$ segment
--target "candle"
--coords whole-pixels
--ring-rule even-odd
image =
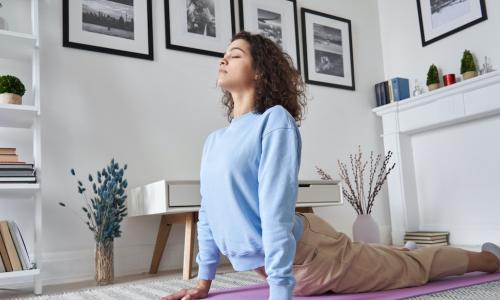
[[[451,73],[449,74],[445,74],[443,77],[444,86],[447,86],[452,84],[456,82],[455,78],[455,74]]]

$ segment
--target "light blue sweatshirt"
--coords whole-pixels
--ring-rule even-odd
[[[215,279],[216,268],[220,260],[220,252],[228,257],[235,271],[248,271],[265,265],[270,292],[269,300],[286,300],[292,298],[292,291],[295,284],[292,267],[296,251],[296,241],[301,239],[303,231],[302,221],[295,211],[298,188],[298,175],[301,157],[301,136],[293,118],[283,106],[277,104],[261,114],[255,111],[246,113],[233,119],[230,124],[209,134],[204,144],[200,172],[200,192],[202,197],[197,226],[198,232],[199,252],[196,257],[199,268],[198,279]]]

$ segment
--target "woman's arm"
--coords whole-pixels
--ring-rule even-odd
[[[220,261],[220,253],[218,248],[213,238],[212,233],[206,218],[204,204],[203,206],[203,199],[202,201],[198,215],[197,229],[198,237],[199,251],[196,257],[196,262],[199,264],[198,279],[213,280],[215,277],[216,269]]]
[[[261,220],[263,245],[265,253],[265,270],[268,275],[267,281],[270,287],[270,300],[292,299],[292,290],[295,284],[292,267],[296,249],[296,241],[292,232],[294,223],[295,209],[298,187],[298,173],[300,164],[301,144],[300,136],[295,127],[290,128],[280,128],[267,132],[262,139],[262,151],[258,174],[259,188],[259,211]]]

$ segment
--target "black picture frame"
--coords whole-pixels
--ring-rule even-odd
[[[301,69],[301,64],[299,44],[299,36],[298,19],[297,4],[296,0],[279,0],[285,3],[292,2],[293,16],[293,25],[291,28],[294,30],[293,36],[294,38],[293,44],[295,49],[291,49],[290,47],[286,47],[285,51],[291,56],[295,63],[295,66],[300,73]],[[244,3],[247,4],[255,0],[238,0],[239,17],[240,25],[240,30],[248,30],[245,26],[245,16]],[[261,30],[256,30],[255,27],[259,27],[254,25],[248,29],[252,32],[258,32],[264,35],[270,37],[266,33]],[[283,29],[279,28],[282,30],[291,27],[286,24],[283,24]],[[278,2],[273,0],[272,5],[276,6]],[[288,46],[291,43],[288,41]],[[280,19],[281,21],[281,14]]]
[[[148,49],[142,53],[115,48],[106,47],[94,44],[88,44],[81,40],[76,42],[71,35],[70,37],[70,26],[72,21],[70,17],[70,3],[73,5],[78,2],[81,6],[81,1],[75,1],[63,0],[62,4],[63,10],[63,47],[75,48],[85,50],[118,55],[149,60],[154,60],[153,37],[152,5],[152,0],[146,0],[146,11],[145,11],[147,20],[144,20],[147,33],[143,38],[147,38],[146,44]],[[137,18],[134,18],[134,23],[136,22]]]
[[[477,17],[475,17],[471,12],[471,17],[461,24],[457,26],[453,25],[449,26],[449,30],[440,34],[435,34],[428,28],[432,22],[432,8],[430,8],[431,12],[431,16],[429,16],[429,7],[431,7],[430,0],[416,0],[420,30],[420,34],[422,46],[423,47],[445,38],[472,26],[488,19],[486,9],[485,0],[468,0],[476,6],[472,10]],[[457,1],[449,1],[446,3],[452,3]]]
[[[301,10],[303,51],[305,82],[311,84],[355,91],[355,81],[353,51],[351,21],[347,19],[312,10],[302,7]],[[309,24],[308,15],[316,17],[317,21],[321,19],[322,24],[311,22],[314,27],[329,31],[323,35],[334,33],[339,41],[340,45],[332,43],[323,36],[312,36],[308,32],[312,31]],[[314,49],[315,43],[315,37],[318,42],[329,43],[322,48],[331,47],[341,48],[341,54],[327,51]],[[329,68],[317,73],[317,61],[319,57],[321,62],[325,56]],[[333,23],[332,22],[341,25],[336,28],[331,25],[324,25]],[[338,66],[340,61],[342,64],[340,69]],[[330,64],[329,59],[335,62]],[[340,36],[336,35],[340,31]],[[330,39],[335,38],[330,35]],[[338,56],[342,59],[339,61]],[[344,45],[346,41],[348,45]]]
[[[234,0],[227,0],[228,2],[230,13],[230,33],[228,36],[226,32],[227,38],[223,43],[218,45],[224,47],[224,49],[221,48],[219,51],[212,49],[205,49],[200,46],[196,47],[193,45],[183,44],[185,45],[176,44],[172,41],[173,37],[170,14],[171,9],[170,4],[171,1],[178,1],[176,0],[164,0],[165,27],[166,44],[166,48],[169,49],[182,51],[199,54],[218,57],[223,57],[225,49],[230,42],[233,35],[234,36],[236,32],[236,25],[234,7]]]

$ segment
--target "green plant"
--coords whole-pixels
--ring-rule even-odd
[[[476,67],[472,53],[468,50],[466,50],[463,52],[463,56],[461,60],[461,74],[462,74],[469,71],[476,71]]]
[[[127,209],[125,203],[126,196],[125,191],[128,185],[127,180],[123,178],[124,172],[127,168],[127,164],[121,169],[118,163],[112,159],[109,165],[102,169],[102,171],[97,171],[97,185],[90,173],[88,179],[92,186],[93,194],[87,197],[87,189],[79,179],[78,182],[78,193],[82,194],[85,200],[85,205],[82,209],[89,221],[82,220],[94,234],[95,242],[104,242],[113,241],[113,239],[121,236],[120,223],[127,214]],[[74,169],[71,169],[71,175],[76,176]],[[59,205],[66,207],[66,203],[60,202]]]
[[[433,64],[432,64],[429,69],[427,75],[427,79],[426,84],[429,85],[436,83],[439,83],[439,76],[437,67]]]
[[[16,77],[11,75],[2,75],[4,76],[0,76],[0,94],[5,93],[12,93],[21,96],[23,96],[25,92],[25,87],[21,81]]]

